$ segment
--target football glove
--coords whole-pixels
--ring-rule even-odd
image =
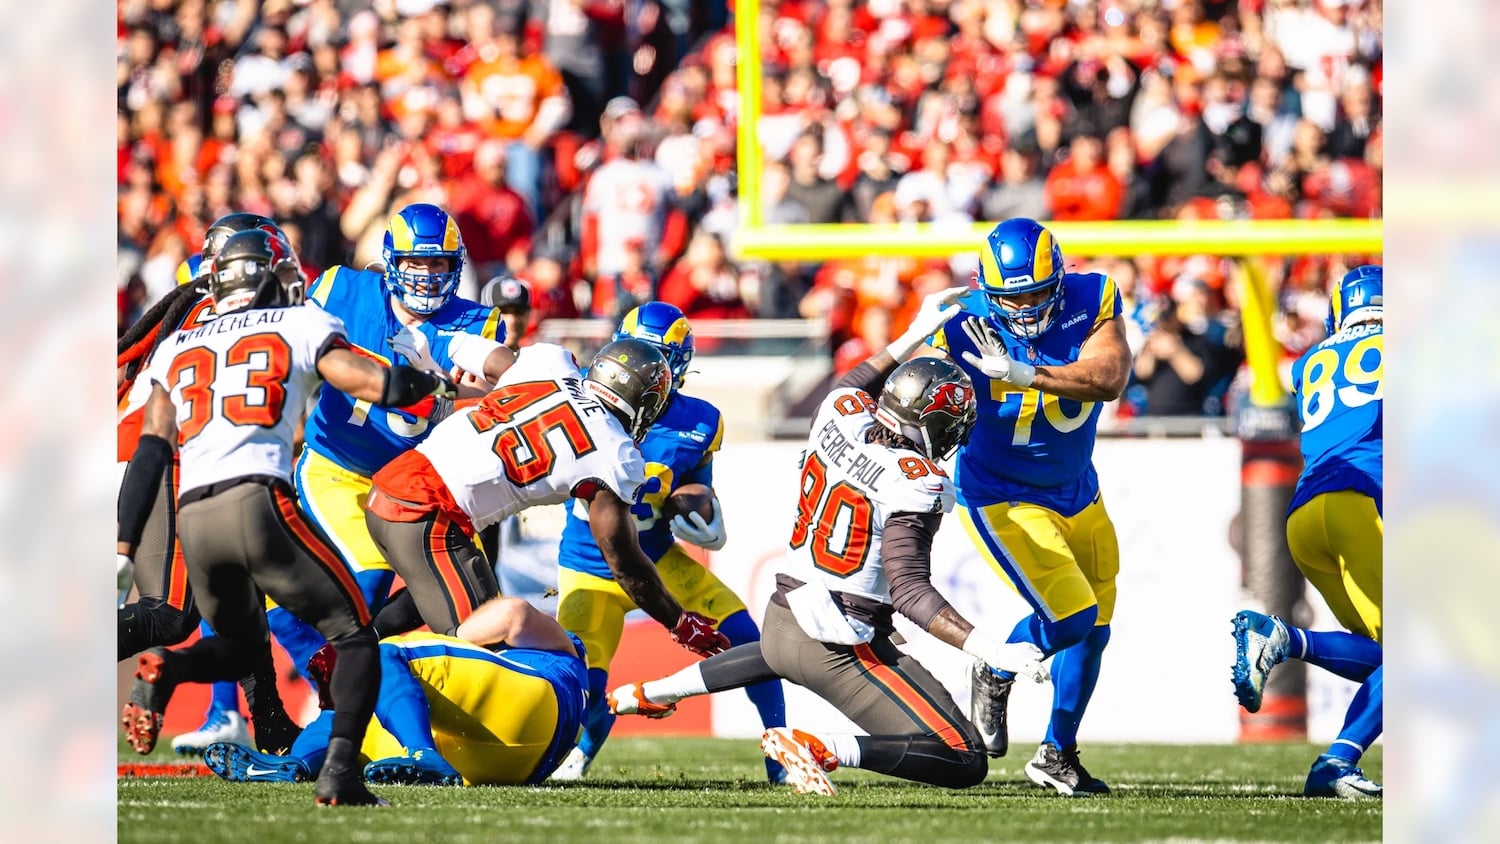
[[[962,353],[962,357],[986,376],[1020,387],[1029,387],[1035,378],[1035,367],[1012,359],[996,329],[987,320],[977,317],[971,317],[963,321],[963,329],[978,350],[979,356],[967,351]]]
[[[701,656],[710,656],[730,648],[730,643],[726,636],[714,629],[716,620],[691,611],[684,611],[677,623],[671,630],[671,636],[674,642]]]
[[[415,326],[404,326],[388,340],[393,350],[407,359],[409,365],[421,371],[441,373],[442,369],[432,356],[428,338]]]
[[[1003,643],[975,627],[968,636],[961,649],[981,659],[994,670],[1010,672],[1038,683],[1050,680],[1050,670],[1044,662],[1046,656],[1036,645],[1028,642]]]
[[[123,606],[132,587],[134,566],[132,558],[127,555],[117,553],[117,574],[118,606]]]
[[[674,517],[670,523],[672,533],[678,538],[707,550],[715,551],[721,549],[728,539],[724,527],[719,503],[716,497],[711,500],[712,518],[706,521],[698,512],[688,512]]]
[[[925,295],[919,310],[905,332],[887,347],[886,352],[899,363],[910,356],[915,349],[946,324],[948,320],[961,311],[962,307],[956,304],[957,300],[970,291],[969,287],[953,287]]]

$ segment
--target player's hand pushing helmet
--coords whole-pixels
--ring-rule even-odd
[[[997,225],[990,233],[980,251],[979,285],[988,303],[990,316],[997,326],[1020,338],[1037,338],[1052,325],[1061,305],[1064,269],[1062,251],[1050,230],[1030,218],[1013,218]]]
[[[219,315],[236,310],[297,305],[302,303],[305,280],[300,264],[283,235],[258,228],[232,234],[223,243],[212,260],[208,280],[209,293],[215,304],[215,313]]]
[[[945,459],[967,441],[977,419],[977,399],[971,379],[957,365],[946,359],[923,357],[904,362],[889,377],[877,400],[875,418],[880,424],[912,441],[932,460]]]
[[[683,384],[688,367],[694,355],[694,336],[688,320],[679,308],[666,302],[654,301],[640,305],[627,313],[611,340],[634,338],[646,342],[654,347],[664,355],[672,372],[675,387],[680,388]]]
[[[663,355],[651,345],[643,341],[630,338],[611,342],[602,348],[594,358],[584,376],[584,388],[617,415],[634,440],[640,441],[665,410],[671,392],[672,374]]]
[[[1353,323],[1383,319],[1383,267],[1378,265],[1363,265],[1348,271],[1334,287],[1331,293],[1330,311],[1325,326],[1327,333],[1331,335]]]
[[[385,287],[411,312],[424,315],[435,313],[450,301],[456,294],[464,261],[465,251],[457,223],[447,212],[433,204],[415,203],[403,208],[390,218],[383,240],[382,255],[385,267]],[[423,270],[404,271],[400,266],[402,259],[440,259],[448,259],[447,271],[434,273]]]

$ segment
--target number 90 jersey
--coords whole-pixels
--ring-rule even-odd
[[[458,411],[435,427],[416,450],[425,456],[477,531],[532,506],[559,503],[573,496],[590,497],[590,484],[600,484],[628,503],[637,503],[645,477],[641,453],[616,417],[583,389],[582,377],[572,354],[558,345],[539,343],[527,348],[492,391],[476,405]]]
[[[797,517],[789,542],[790,552],[784,566],[784,572],[806,583],[821,582],[828,590],[859,595],[888,604],[892,601],[881,552],[884,523],[894,513],[948,513],[954,505],[953,483],[941,468],[918,452],[866,442],[866,437],[876,422],[873,416],[875,401],[863,390],[842,387],[831,392],[819,407],[802,461]]]
[[[428,431],[428,420],[355,400],[338,390],[322,390],[306,422],[304,436],[307,447],[346,470],[368,477],[421,440]],[[348,330],[348,338],[355,351],[387,365],[414,363],[395,353],[388,340],[403,328],[394,315],[380,273],[334,266],[319,277],[308,290],[308,298],[343,320]],[[454,334],[465,333],[495,339],[499,318],[497,310],[455,297],[417,328],[427,337],[433,360],[446,371],[454,366],[447,348]]]
[[[1350,490],[1371,496],[1379,510],[1382,504],[1383,412],[1383,326],[1363,324],[1348,327],[1314,346],[1293,365],[1292,378],[1299,417],[1302,422],[1301,449],[1305,463],[1289,507],[1289,513],[1321,493]]]
[[[145,378],[168,391],[176,408],[181,474],[179,488],[185,491],[247,475],[270,475],[290,481],[294,429],[309,398],[322,382],[315,365],[327,348],[347,345],[341,320],[312,305],[230,312],[198,328],[176,331],[157,348]]]
[[[988,305],[981,291],[973,291],[958,300],[962,308],[930,341],[973,378],[979,403],[977,424],[967,444],[959,449],[955,470],[958,502],[975,508],[1009,500],[1042,505],[1066,517],[1078,513],[1098,495],[1098,482],[1092,459],[1101,404],[1073,400],[989,378],[961,356],[978,351],[961,326],[970,317],[988,318]],[[1052,326],[1029,344],[1002,329],[998,332],[1012,358],[1033,365],[1065,365],[1077,361],[1083,344],[1097,327],[1122,313],[1121,297],[1113,280],[1100,273],[1066,273],[1061,282],[1063,290]]]
[[[698,483],[712,487],[712,464],[704,461],[720,449],[723,436],[723,422],[721,412],[707,401],[674,391],[666,410],[648,432],[639,447],[645,463],[646,480],[640,505],[633,507],[641,550],[653,561],[659,561],[676,542],[668,519],[662,515],[662,508],[672,491],[686,484]],[[589,528],[586,505],[580,501],[571,506],[559,547],[559,566],[613,581],[614,577]]]

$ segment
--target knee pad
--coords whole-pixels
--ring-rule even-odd
[[[201,615],[192,603],[184,610],[172,606],[160,598],[148,597],[141,600],[138,606],[147,619],[152,631],[152,641],[162,646],[171,646],[183,642],[197,629],[201,620]]]

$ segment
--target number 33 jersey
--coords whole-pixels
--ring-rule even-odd
[[[892,601],[880,551],[886,519],[894,513],[948,513],[955,502],[952,482],[939,466],[916,452],[866,442],[867,435],[875,424],[873,399],[861,389],[841,388],[832,391],[819,406],[802,461],[797,517],[789,542],[791,551],[784,565],[784,572],[806,583],[821,582],[828,590],[859,595],[888,604]]]
[[[1292,377],[1299,416],[1302,422],[1301,447],[1305,463],[1289,507],[1288,514],[1321,493],[1350,490],[1367,495],[1381,508],[1383,495],[1382,472],[1383,444],[1383,327],[1379,325],[1353,325],[1317,344],[1293,365]]]
[[[573,496],[588,498],[600,484],[628,503],[635,503],[645,479],[644,462],[636,445],[613,414],[586,392],[573,354],[556,345],[539,343],[528,347],[489,394],[476,405],[459,411],[435,427],[416,451],[427,459],[476,531],[532,506],[559,503]],[[388,487],[389,493],[405,499],[399,487]]]
[[[310,397],[321,383],[316,362],[328,348],[347,345],[343,322],[315,305],[234,311],[196,328],[175,332],[157,350],[145,377],[168,391],[175,406],[181,468],[180,489],[186,491],[229,479],[258,474],[290,480],[294,430]]]

